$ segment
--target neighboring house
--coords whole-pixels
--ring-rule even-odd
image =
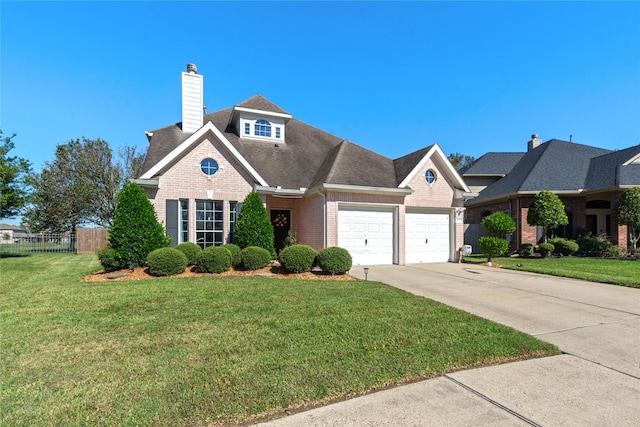
[[[355,265],[455,261],[463,241],[463,200],[469,190],[438,145],[434,144],[400,158],[393,160],[304,123],[258,94],[230,108],[207,114],[203,113],[202,86],[203,78],[191,63],[183,74],[183,121],[148,133],[149,145],[142,176],[136,181],[144,188],[155,208],[158,217],[175,243],[190,241],[205,247],[233,241],[233,231],[242,200],[252,191],[259,192],[274,226],[276,248],[281,248],[289,231],[294,232],[299,243],[308,244],[317,250],[332,246],[341,246],[351,253]]]
[[[7,224],[0,224],[0,244],[16,243],[28,235],[27,231],[16,226]]]
[[[619,196],[628,188],[640,185],[640,145],[617,151],[613,151],[554,139],[543,143],[536,135],[532,135],[527,152],[513,153],[488,153],[477,160],[473,165],[460,171],[467,184],[478,196],[465,202],[468,228],[465,238],[467,244],[476,245],[475,239],[483,217],[497,211],[508,213],[516,222],[517,230],[513,240],[512,249],[524,243],[535,243],[542,237],[539,228],[527,225],[527,213],[534,195],[543,190],[549,190],[557,194],[565,206],[569,224],[552,232],[558,237],[575,237],[588,231],[596,235],[607,234],[614,244],[626,247],[628,242],[627,228],[617,224],[613,215]]]

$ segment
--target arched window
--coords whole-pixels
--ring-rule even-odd
[[[206,174],[207,176],[211,176],[215,174],[218,170],[218,165],[216,161],[212,159],[208,158],[203,160],[202,160],[201,164],[200,164],[202,172]]]
[[[271,137],[271,125],[267,120],[261,119],[255,122],[254,132],[255,136]]]

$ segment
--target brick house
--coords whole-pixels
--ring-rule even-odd
[[[142,175],[135,181],[144,188],[174,244],[186,241],[196,242],[204,247],[233,241],[235,222],[243,200],[252,190],[260,194],[274,226],[276,249],[280,248],[289,231],[295,232],[298,241],[319,250],[325,247],[339,246],[349,250],[356,265],[455,261],[463,241],[463,201],[469,190],[438,145],[434,144],[394,160],[304,123],[260,95],[256,95],[232,107],[208,114],[203,113],[203,78],[191,63],[182,75],[183,121],[148,133],[149,145]]]
[[[569,224],[553,231],[556,236],[574,238],[587,232],[597,235],[607,234],[613,244],[626,247],[628,243],[627,227],[617,224],[612,213],[621,194],[628,188],[640,185],[640,145],[614,151],[553,139],[543,143],[535,134],[527,144],[528,151],[515,153],[488,153],[460,172],[469,188],[479,196],[465,201],[467,230],[465,238],[467,244],[476,245],[481,221],[484,216],[497,211],[505,212],[515,220],[517,227],[512,243],[512,250],[524,243],[535,243],[542,238],[540,227],[527,225],[527,214],[534,195],[543,190],[548,190],[557,194],[565,206]]]

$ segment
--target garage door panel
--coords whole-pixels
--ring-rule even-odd
[[[380,264],[393,264],[393,213],[389,211],[383,211],[347,208],[338,210],[338,245],[348,250],[353,258],[353,265]]]
[[[406,221],[405,250],[407,263],[447,262],[449,260],[450,246],[450,217],[448,213],[428,212],[408,212],[405,217]]]

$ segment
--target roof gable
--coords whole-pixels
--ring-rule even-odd
[[[397,185],[400,188],[406,187],[422,167],[428,159],[435,156],[445,167],[444,168],[448,176],[456,183],[458,188],[468,192],[470,191],[465,182],[454,168],[438,144],[434,144],[414,152],[393,161],[396,167],[396,180],[401,182]]]
[[[585,185],[585,189],[592,190],[624,186],[640,185],[640,163],[636,163],[640,157],[640,144],[623,150],[611,152],[607,154],[591,159]]]
[[[256,110],[266,112],[289,115],[291,114],[279,107],[258,93],[252,97],[236,105],[235,107],[239,107],[247,109]]]

